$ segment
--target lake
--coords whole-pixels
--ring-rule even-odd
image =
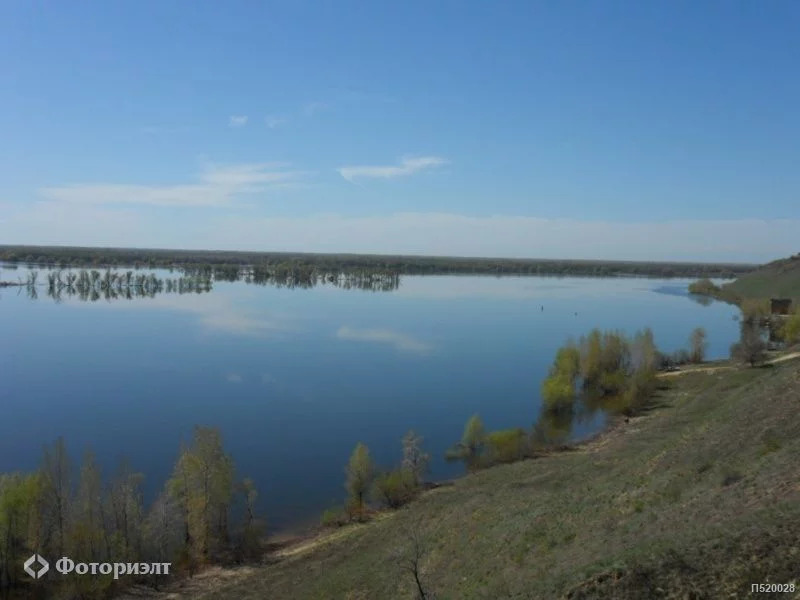
[[[317,522],[321,510],[344,500],[344,467],[356,441],[367,443],[376,461],[389,467],[400,461],[402,435],[412,427],[425,438],[425,448],[432,454],[431,479],[448,478],[463,473],[463,466],[443,461],[444,450],[459,439],[466,419],[478,412],[489,429],[531,426],[539,414],[539,387],[559,345],[596,327],[633,332],[649,325],[661,351],[685,347],[692,328],[702,325],[708,331],[709,358],[722,358],[738,337],[737,308],[720,302],[700,303],[686,293],[689,280],[668,279],[451,276],[403,276],[398,289],[387,292],[339,289],[326,284],[303,290],[219,282],[211,292],[126,300],[87,302],[68,298],[58,304],[43,294],[33,301],[19,288],[0,289],[0,330],[2,334],[0,401],[0,472],[36,469],[44,445],[63,435],[76,465],[85,448],[92,447],[105,471],[110,471],[124,454],[146,476],[145,490],[150,500],[170,474],[182,439],[188,439],[195,423],[219,427],[240,475],[253,477],[260,493],[261,508],[272,531]],[[576,436],[591,434],[603,425],[600,416],[576,426]],[[4,272],[5,279],[15,280],[20,272]]]

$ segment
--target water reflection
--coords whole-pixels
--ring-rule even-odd
[[[398,290],[399,284],[399,274],[366,271],[362,272],[321,273],[316,271],[289,268],[235,267],[192,267],[183,269],[183,275],[176,278],[160,278],[153,272],[144,273],[107,269],[103,271],[82,269],[77,271],[60,269],[42,271],[45,277],[40,277],[40,271],[35,269],[28,271],[24,281],[20,278],[15,282],[2,282],[3,287],[22,287],[30,299],[39,299],[39,287],[45,287],[47,296],[58,303],[69,297],[91,302],[101,300],[130,300],[136,298],[153,298],[159,294],[197,294],[210,292],[217,281],[232,282],[240,281],[249,284],[289,288],[309,289],[320,285],[349,290],[354,289],[378,292]]]

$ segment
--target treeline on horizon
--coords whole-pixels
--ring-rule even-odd
[[[133,583],[157,584],[164,581],[164,576],[125,576],[116,580],[110,575],[83,576],[50,574],[46,581],[35,582],[23,572],[23,562],[35,552],[49,559],[53,572],[57,560],[65,556],[77,563],[120,562],[172,563],[170,573],[177,575],[190,575],[207,565],[239,563],[259,557],[264,524],[255,514],[256,489],[250,479],[236,480],[233,458],[224,451],[220,433],[217,429],[197,426],[194,430],[191,442],[181,446],[172,474],[151,506],[146,509],[142,489],[144,475],[136,472],[124,458],[110,478],[104,478],[94,455],[87,450],[78,469],[74,468],[62,437],[44,450],[39,469],[32,473],[0,474],[0,598],[27,597],[46,584],[48,597],[81,598],[105,598]]]
[[[0,261],[26,264],[81,267],[132,266],[155,268],[193,268],[233,266],[261,267],[270,271],[280,267],[289,271],[312,272],[319,276],[331,273],[350,273],[394,275],[433,274],[550,275],[601,276],[700,277],[732,278],[755,269],[757,265],[726,263],[651,262],[556,259],[525,259],[383,255],[333,254],[190,250],[102,248],[21,246],[0,246]]]

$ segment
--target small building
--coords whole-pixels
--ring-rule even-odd
[[[770,302],[770,311],[772,315],[786,315],[790,314],[792,301],[791,299],[780,299],[772,298]]]

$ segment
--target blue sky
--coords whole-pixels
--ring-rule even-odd
[[[20,243],[557,257],[762,261],[800,251],[800,4],[793,2],[166,2],[9,2],[0,4],[0,243]]]

